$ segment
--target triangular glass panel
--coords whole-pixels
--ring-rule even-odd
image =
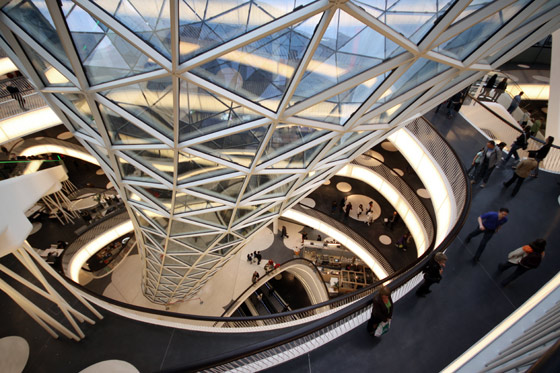
[[[258,174],[250,177],[250,179],[244,193],[243,200],[270,187],[281,182],[292,175],[290,174]]]
[[[196,254],[198,255],[189,255],[177,254],[173,254],[173,258],[178,261],[189,266],[192,266],[199,259],[200,255],[200,253]],[[190,275],[187,277],[191,277]]]
[[[168,0],[160,1],[130,0],[125,0],[118,2],[111,0],[94,0],[99,7],[122,23],[143,40],[169,59],[171,58],[171,54],[170,43],[171,39],[170,32],[170,6]]]
[[[167,267],[168,266],[189,266],[196,261],[197,257],[196,255],[185,255],[185,257],[191,257],[195,259],[190,264],[185,261],[180,260],[176,258],[174,254],[165,254],[163,262],[163,265]]]
[[[149,198],[145,195],[136,191],[129,187],[128,187],[126,188],[125,189],[126,197],[129,202],[134,202],[150,208],[154,208],[154,204],[158,205],[157,204],[153,202],[152,203],[148,202],[153,200]],[[148,193],[145,194],[149,195]]]
[[[170,138],[173,138],[173,110],[172,77],[165,77],[163,78],[146,81],[101,92],[101,94],[138,118],[154,129]]]
[[[297,25],[291,26],[224,55],[192,70],[192,72],[252,101],[257,102],[271,110],[276,111],[283,95],[308,45],[320,17],[315,16]]]
[[[361,131],[356,132],[348,132],[343,134],[337,141],[335,145],[331,148],[327,154],[327,157],[348,146],[354,143],[360,139],[368,135],[371,132]]]
[[[154,178],[139,168],[120,157],[115,156],[118,162],[119,167],[123,179],[128,180],[140,181],[158,183]]]
[[[454,21],[453,24],[454,24],[483,8],[493,2],[495,0],[475,0],[477,1],[472,1],[461,13]]]
[[[259,223],[251,225],[245,227],[234,231],[238,235],[243,237],[246,238],[252,234],[254,232],[259,229],[263,226],[267,224],[269,222],[261,222],[263,223]]]
[[[370,112],[380,106],[420,85],[436,76],[441,74],[452,67],[434,61],[422,58],[419,58],[412,66],[408,68],[404,74],[379,98],[371,108]]]
[[[281,185],[269,192],[256,198],[256,200],[263,200],[273,198],[278,198],[283,197],[287,194],[290,189],[294,184],[296,180],[287,183],[285,183]]]
[[[211,252],[216,255],[222,256],[222,257],[227,255],[230,251],[234,249],[235,245],[236,244],[232,244],[228,246],[221,246],[220,248],[212,250]]]
[[[73,86],[73,85],[66,76],[63,75],[60,71],[55,68],[40,55],[21,39],[16,37],[22,47],[30,60],[41,79],[46,86]]]
[[[291,104],[312,96],[379,64],[393,56],[405,52],[401,47],[341,10],[337,10],[308,66],[306,71],[295,92],[295,96],[292,100]]]
[[[1,9],[5,13],[40,45],[48,51],[59,61],[72,71],[71,65],[54,26],[54,23],[48,11],[47,5],[44,0],[12,0]]]
[[[152,241],[152,244],[156,245],[163,250],[163,249],[165,246],[165,244],[166,238],[149,232],[145,232],[144,230],[144,235],[150,240]]]
[[[206,179],[223,175],[234,172],[234,170],[225,166],[203,158],[183,152],[179,152],[177,174],[177,180],[178,184],[183,184],[199,180]]]
[[[180,141],[184,141],[236,126],[251,121],[262,118],[260,115],[223,97],[217,96],[200,87],[181,80],[180,95],[179,130]]]
[[[134,150],[122,151],[124,153],[149,169],[169,180],[173,180],[174,160],[173,155],[174,151],[171,149],[147,149],[145,150]]]
[[[125,119],[108,108],[101,104],[97,104],[102,115],[108,132],[111,138],[112,144],[123,144],[136,145],[160,143],[162,142],[158,139],[154,138],[154,137]]]
[[[505,24],[522,10],[526,4],[530,2],[529,0],[522,0],[508,6],[491,16],[486,18],[449,40],[438,46],[435,50],[449,57],[462,61],[467,57],[499,30]]]
[[[106,26],[81,8],[77,6],[72,6],[66,2],[71,8],[66,15],[66,22],[89,81],[93,84],[98,84],[158,69],[160,66]]]
[[[203,251],[207,250],[210,246],[220,235],[215,234],[213,235],[199,235],[191,237],[177,237],[172,239],[197,249]]]
[[[260,158],[260,164],[277,157],[299,147],[303,146],[329,132],[325,130],[319,130],[311,127],[287,124],[280,124],[275,130],[267,145],[265,150]]]
[[[175,214],[188,212],[220,207],[224,206],[223,204],[204,199],[185,193],[181,192],[177,192],[175,197],[175,201],[174,210]]]
[[[196,256],[200,256],[200,252],[179,243],[172,240],[168,241],[167,251],[168,253],[179,254],[177,253],[183,254],[187,254]]]
[[[91,127],[96,129],[95,121],[92,114],[89,106],[86,100],[84,95],[77,93],[55,93],[54,95],[65,104],[68,108],[82,119],[86,123]]]
[[[166,268],[173,272],[182,277],[187,273],[189,269],[185,267],[179,267],[171,266],[167,266]],[[193,282],[189,282],[187,283],[192,283]],[[187,284],[186,283],[182,283],[185,284]]]
[[[197,265],[197,268],[201,268],[206,269],[208,270],[212,268],[218,263],[219,259],[215,259],[217,260],[210,261],[202,264]]]
[[[156,228],[153,227],[143,215],[134,209],[132,209],[137,220],[141,228],[144,229],[151,231],[155,231]]]
[[[252,163],[257,152],[261,144],[267,133],[269,126],[263,126],[236,133],[231,134],[192,146],[192,148],[201,152],[218,157],[224,160],[235,163],[248,168]]]
[[[214,229],[199,226],[194,224],[189,223],[179,220],[172,220],[172,228],[170,234],[175,236],[178,235],[183,235],[201,233],[212,232]]]
[[[150,210],[143,209],[139,209],[144,215],[145,216],[152,221],[155,225],[159,227],[162,232],[165,232],[169,223],[169,219],[161,215]]]
[[[318,153],[323,149],[326,144],[326,142],[312,147],[307,149],[288,158],[282,159],[267,167],[267,169],[302,169],[308,167],[310,163],[314,160]]]
[[[390,27],[415,43],[417,43],[428,33],[435,23],[448,9],[452,5],[452,0],[428,0],[420,2],[416,0],[402,0],[398,1],[355,1],[358,5]]]
[[[221,228],[226,228],[228,225],[231,218],[232,210],[228,208],[227,210],[223,210],[204,213],[193,215],[188,216],[187,218],[194,221],[205,224],[210,225]]]
[[[348,119],[363,103],[386,79],[389,73],[384,73],[365,82],[347,91],[312,106],[297,114],[296,116],[313,120],[329,122],[335,124],[343,125]]]
[[[367,124],[372,124],[389,123],[408,107],[411,104],[419,98],[424,92],[409,99],[404,102],[397,104],[389,109],[380,114],[374,118],[367,121]]]
[[[295,2],[280,2],[273,0],[260,0],[252,1],[240,0],[218,3],[207,0],[198,0],[190,1],[182,0],[179,6],[179,20],[180,56],[182,63],[194,55],[199,54],[269,22],[291,12],[295,9],[310,4],[314,0],[299,0]]]
[[[200,279],[205,275],[207,271],[202,269],[201,270],[195,271],[196,270],[191,271],[191,273],[186,277],[193,279]]]
[[[239,238],[229,233],[219,241],[218,246],[221,246],[230,245],[241,240]]]
[[[245,177],[243,176],[235,177],[235,178],[212,182],[192,187],[192,189],[197,191],[201,193],[211,195],[217,198],[224,199],[235,202],[238,196],[244,181]]]
[[[265,205],[250,205],[238,206],[236,210],[235,217],[233,224],[238,224],[242,221],[261,210],[264,207],[269,205],[267,204],[263,204]]]
[[[172,191],[167,189],[157,188],[142,186],[135,185],[135,188],[141,191],[148,198],[156,203],[167,211],[171,211]]]

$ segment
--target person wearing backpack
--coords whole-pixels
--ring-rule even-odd
[[[527,148],[529,139],[531,134],[531,130],[530,127],[526,127],[523,132],[519,135],[511,146],[508,155],[504,159],[501,166],[505,166],[509,160],[513,156],[517,163],[521,160],[517,152],[518,149],[522,149],[524,150]]]
[[[515,271],[501,282],[501,286],[506,286],[527,271],[533,269],[537,268],[540,264],[545,254],[546,240],[542,239],[537,239],[529,244],[521,247],[513,251],[508,254],[508,261],[498,264],[498,270],[502,272],[511,267],[516,267]]]

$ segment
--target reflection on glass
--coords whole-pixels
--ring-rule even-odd
[[[180,141],[183,141],[229,128],[233,127],[240,124],[262,118],[263,117],[248,109],[241,106],[223,97],[217,96],[193,84],[181,80],[180,95],[179,131]]]
[[[95,122],[89,106],[85,98],[82,94],[76,93],[63,93],[59,94],[55,93],[54,95],[60,100],[71,110],[76,114],[86,123],[91,127],[97,131]]]
[[[176,214],[207,209],[218,207],[222,207],[223,204],[207,200],[182,192],[177,192],[175,198],[174,211]]]
[[[320,137],[329,131],[321,130],[304,126],[285,124],[280,124],[275,130],[266,147],[260,159],[261,164],[273,158],[277,157]]]
[[[135,166],[131,164],[127,161],[117,156],[116,158],[118,162],[119,168],[125,180],[142,181],[152,182],[156,183],[158,182],[149,175],[140,169]]]
[[[171,77],[164,77],[166,78],[157,79],[112,89],[107,91],[99,92],[104,96],[146,123],[146,124],[171,138],[173,137],[173,110],[172,83]]]
[[[183,152],[179,152],[177,175],[178,184],[184,184],[198,180],[211,178],[233,172],[233,170],[212,161],[189,154]]]
[[[158,69],[159,66],[128,42],[106,26],[69,0],[62,0],[62,8],[65,14],[67,25],[89,81],[93,84],[97,84]]]
[[[202,0],[188,1],[184,0],[179,2],[179,49],[181,62],[185,61],[194,55],[201,53],[280,17],[290,12],[296,7],[308,5],[312,0],[285,1],[281,0],[255,0],[251,1],[239,0],[218,1]]]
[[[335,124],[343,125],[348,119],[387,77],[390,73],[386,73],[373,78],[349,90],[310,107],[297,114],[297,116],[310,119],[329,122]]]
[[[247,186],[244,194],[244,198],[253,195],[282,182],[284,180],[292,175],[286,174],[260,174],[258,175],[254,175],[250,177],[249,182]],[[280,187],[285,190],[286,186],[284,185]],[[277,193],[281,193],[280,189]]]
[[[137,144],[160,143],[160,141],[125,119],[111,110],[100,104],[98,104],[99,109],[106,125],[107,130],[111,138],[112,143],[117,144]]]
[[[48,11],[47,6],[44,0],[13,0],[1,9],[5,13],[40,45],[50,52],[53,56],[70,70],[72,69],[63,47],[57,33],[52,19]]]
[[[379,64],[390,57],[401,53],[405,51],[391,41],[341,10],[337,10],[322,39],[296,91],[291,103],[293,105],[301,100],[312,96]]]
[[[320,18],[315,16],[297,25],[284,29],[222,56],[215,60],[191,70],[196,74],[242,96],[260,104],[276,112],[280,101],[307,47],[314,29]]]
[[[201,144],[192,146],[192,148],[210,155],[216,156],[220,158],[246,167],[250,166],[268,130],[268,126],[263,127],[259,127],[237,133],[230,134]]]
[[[144,150],[132,150],[124,151],[124,153],[144,166],[169,180],[173,180],[173,172],[174,168],[173,157],[173,150],[169,149],[148,149]]]
[[[29,46],[29,45],[19,38],[16,37],[30,60],[41,79],[46,86],[72,86],[72,84],[69,80]]]
[[[423,93],[417,95],[410,99],[409,99],[402,103],[397,104],[372,119],[367,121],[367,124],[372,124],[389,123],[408,107],[412,103],[425,92],[421,92]]]
[[[419,58],[411,67],[407,69],[405,73],[378,99],[369,111],[371,111],[397,97],[420,85],[421,84],[451,68],[450,66],[446,65],[430,60]]]
[[[159,1],[133,0],[123,0],[119,1],[109,0],[94,0],[97,5],[105,11],[121,22],[143,40],[149,44],[169,59],[171,58],[171,50],[170,46],[171,40],[170,29],[169,0]]]
[[[200,185],[192,188],[192,189],[202,193],[211,195],[217,198],[224,199],[235,202],[243,184],[245,176],[240,176],[235,178],[212,182]]]
[[[520,0],[474,25],[468,29],[437,47],[436,51],[459,60],[463,60],[467,57],[477,48],[519,12],[530,0]],[[479,11],[485,11],[483,9]]]

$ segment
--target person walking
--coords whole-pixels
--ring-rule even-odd
[[[389,220],[388,224],[389,226],[389,230],[393,231],[394,226],[398,221],[399,220],[399,216],[396,210],[395,212],[394,210],[393,214]]]
[[[453,118],[453,110],[458,111],[456,108],[460,107],[461,103],[462,98],[463,100],[462,93],[463,92],[457,92],[456,94],[452,96],[450,100],[448,105],[447,116],[448,120]]]
[[[496,74],[495,74],[491,76],[486,83],[484,88],[480,95],[478,97],[479,100],[483,96],[489,99],[491,90],[493,89],[495,84],[497,80],[498,75]]]
[[[515,271],[501,282],[501,286],[506,286],[524,273],[531,269],[537,268],[540,264],[545,254],[546,240],[542,239],[538,239],[527,245],[525,245],[513,251],[508,254],[508,260],[504,263],[500,263],[498,266],[498,271],[502,272],[512,267],[516,267]]]
[[[488,182],[489,178],[501,157],[502,152],[500,148],[496,146],[495,142],[492,140],[488,141],[483,151],[483,156],[480,162],[480,164],[474,178],[471,180],[471,184],[475,185],[482,180],[480,187],[484,188]]]
[[[347,202],[349,203],[346,206],[345,211],[344,220],[347,221],[349,217],[349,215],[353,207],[351,202]]]
[[[524,180],[529,176],[531,172],[537,168],[538,164],[537,160],[533,158],[529,158],[524,160],[519,163],[514,171],[512,176],[507,182],[503,182],[504,189],[508,187],[515,181],[517,181],[511,195],[513,197],[518,193],[521,186]]]
[[[424,297],[431,292],[430,287],[435,283],[439,283],[442,278],[442,274],[448,258],[444,253],[436,253],[427,263],[423,270],[423,275],[424,279],[422,283],[416,292],[416,295],[420,297]]]
[[[399,238],[395,244],[396,247],[400,249],[404,252],[406,252],[411,239],[411,234],[408,232],[406,232]]]
[[[492,96],[492,101],[497,102],[502,93],[503,94],[507,88],[507,78],[502,78],[504,79],[500,81],[496,87],[494,94],[493,98]]]
[[[25,107],[25,100],[22,95],[19,89],[15,86],[11,85],[6,85],[6,89],[10,94],[13,99],[17,101],[21,109],[25,111],[27,110]]]
[[[285,238],[283,237],[289,238],[289,235],[288,237],[286,226],[282,226],[281,234],[281,238]]]
[[[392,317],[393,311],[393,303],[390,290],[386,287],[382,286],[378,293],[374,296],[373,300],[372,313],[370,318],[367,324],[367,329],[371,336],[375,336],[373,335],[379,336],[381,335],[376,335],[376,331],[381,323],[387,323],[389,326]],[[388,325],[387,328],[388,331]]]
[[[345,210],[345,208],[347,201],[347,197],[343,197],[340,202],[339,207],[339,217],[344,214]]]
[[[259,273],[256,271],[255,270],[252,276],[252,284],[256,284],[260,277]]]
[[[534,178],[538,177],[539,166],[542,161],[546,158],[554,141],[554,137],[553,136],[549,136],[546,140],[545,144],[540,148],[537,150],[529,151],[529,156],[535,158],[537,162],[537,166],[531,176],[536,177]]]
[[[483,237],[473,258],[473,263],[477,263],[480,259],[480,257],[490,239],[492,238],[493,234],[499,231],[500,229],[508,220],[509,209],[503,207],[497,212],[492,211],[483,214],[478,217],[478,226],[466,238],[465,242],[468,244],[472,238],[483,233]]]
[[[526,149],[528,145],[528,140],[530,137],[530,127],[526,127],[520,135],[516,139],[511,146],[508,154],[501,164],[504,167],[512,156],[516,159],[516,163],[519,162],[520,158],[517,152],[518,149]]]
[[[252,254],[247,254],[247,260],[249,263],[253,263],[252,262],[253,259]]]
[[[466,172],[468,177],[471,179],[473,179],[477,172],[478,167],[482,161],[484,148],[481,149],[481,150],[477,152],[469,168]]]
[[[368,204],[368,209],[366,211],[366,215],[368,212],[372,212],[373,210],[373,201],[370,201]]]
[[[260,265],[262,259],[262,255],[261,255],[260,251],[257,251],[256,255],[257,261],[257,265]]]
[[[512,114],[514,110],[518,108],[522,99],[521,97],[524,93],[522,90],[518,95],[514,96],[507,110],[510,114]]]
[[[359,220],[360,216],[364,211],[363,205],[361,204],[359,204],[357,215],[357,219]]]

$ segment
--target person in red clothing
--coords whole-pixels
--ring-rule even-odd
[[[545,254],[546,240],[542,239],[537,239],[529,244],[521,247],[513,251],[508,254],[508,261],[498,264],[498,270],[502,272],[511,267],[516,267],[515,271],[501,282],[501,286],[506,286],[527,271],[531,269],[537,268],[540,264]]]

